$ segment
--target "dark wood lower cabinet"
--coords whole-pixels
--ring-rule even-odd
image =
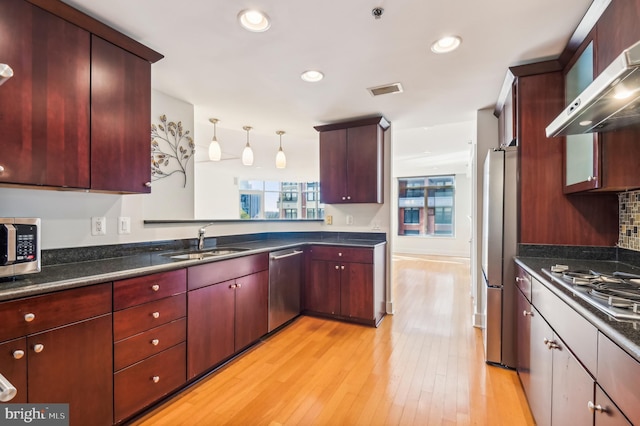
[[[183,342],[152,357],[133,365],[118,372],[113,376],[115,392],[114,410],[116,422],[130,417],[144,407],[155,401],[184,384],[186,364],[186,343]],[[84,425],[94,424],[89,422]]]
[[[305,283],[304,302],[305,309],[310,311],[333,315],[340,313],[340,292],[341,273],[339,268],[339,264],[335,262],[313,260],[309,262],[308,277]]]
[[[263,271],[232,280],[189,291],[188,303],[188,378],[191,379],[205,372],[237,352],[251,344],[267,333],[268,329],[268,271]]]
[[[29,403],[69,403],[70,426],[98,425],[110,425],[113,421],[112,351],[105,349],[110,348],[112,339],[112,315],[108,314],[97,318],[33,335],[27,338],[28,375],[27,398]],[[41,352],[35,352],[36,345],[42,345]]]
[[[351,318],[372,319],[374,299],[373,294],[374,288],[372,284],[373,280],[373,268],[371,264],[353,263],[345,263],[341,268],[340,307],[340,315]]]
[[[235,292],[232,287],[234,281],[232,280],[190,291],[188,295],[188,330],[187,334],[188,350],[188,364],[187,375],[188,379],[194,378],[233,354],[234,350],[234,332],[235,312],[234,308]]]

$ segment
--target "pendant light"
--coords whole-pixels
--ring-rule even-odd
[[[243,126],[243,131],[244,129],[247,133],[247,141],[244,149],[242,155],[242,161],[243,165],[248,166],[249,166],[253,165],[254,157],[252,149],[249,142],[249,131],[253,128],[250,126]]]
[[[284,152],[282,148],[282,136],[286,132],[282,130],[277,130],[276,133],[280,138],[280,142],[279,149],[276,156],[276,168],[281,169],[285,168],[286,166],[286,157]]]
[[[209,145],[208,152],[210,161],[220,161],[222,153],[220,144],[217,140],[216,133],[216,125],[219,120],[216,118],[210,118],[209,121],[213,123],[214,129],[214,134],[212,140]]]

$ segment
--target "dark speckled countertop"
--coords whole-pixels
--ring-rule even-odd
[[[159,247],[151,242],[146,250],[143,244],[138,244],[134,253],[123,256],[115,257],[113,248],[90,247],[85,250],[79,249],[68,249],[93,253],[90,259],[78,262],[44,265],[39,273],[20,276],[13,279],[0,279],[0,301],[8,300],[48,293],[56,291],[166,271],[184,268],[191,266],[259,253],[274,251],[313,244],[330,245],[339,245],[368,248],[372,248],[380,244],[385,244],[386,240],[379,233],[365,234],[333,233],[320,233],[295,234],[297,233],[274,233],[254,239],[246,238],[208,238],[205,249],[232,247],[244,249],[240,252],[227,255],[216,256],[200,260],[178,260],[170,258],[172,254],[185,253],[194,249]]]
[[[544,272],[543,268],[549,270],[551,266],[558,264],[567,265],[572,270],[592,270],[604,273],[612,273],[617,271],[640,274],[640,267],[616,261],[580,259],[523,257],[517,257],[515,261],[534,277],[570,306],[584,317],[604,334],[640,362],[640,321],[624,320],[618,320],[597,309],[573,294],[570,290],[563,285],[555,282],[551,276]]]

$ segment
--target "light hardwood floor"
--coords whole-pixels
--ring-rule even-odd
[[[534,425],[516,372],[484,364],[481,332],[471,326],[469,259],[396,255],[394,261],[395,314],[386,316],[378,328],[374,328],[309,317],[301,317],[285,329],[261,342],[233,362],[134,423],[140,425],[396,425]]]

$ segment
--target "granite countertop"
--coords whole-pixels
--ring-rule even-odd
[[[387,242],[378,239],[352,238],[342,235],[333,237],[312,238],[306,237],[301,238],[291,237],[262,239],[232,243],[215,243],[206,245],[203,251],[219,248],[239,248],[244,250],[235,253],[210,257],[203,259],[184,260],[172,259],[171,255],[195,251],[194,249],[168,250],[158,250],[150,246],[149,250],[125,256],[43,266],[39,273],[20,276],[10,279],[0,279],[0,301],[4,301],[106,282],[166,271],[260,253],[268,252],[309,245],[338,245],[354,247],[371,248]]]
[[[552,277],[541,269],[549,270],[551,266],[558,264],[567,265],[572,270],[592,270],[604,273],[612,273],[617,271],[640,274],[640,268],[624,263],[616,261],[577,259],[547,258],[517,257],[515,261],[566,303],[584,317],[604,334],[640,362],[640,321],[616,319],[599,310],[573,294],[571,290],[561,284],[555,282]]]

